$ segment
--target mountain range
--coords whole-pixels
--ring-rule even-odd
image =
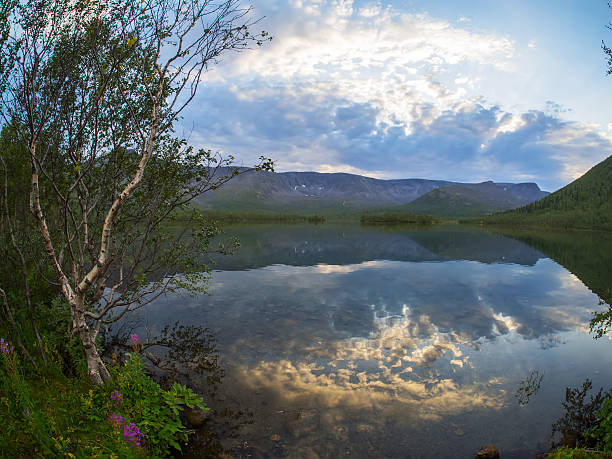
[[[549,195],[534,183],[500,183],[488,182],[472,184],[440,180],[412,179],[385,180],[344,173],[286,172],[281,173],[248,171],[237,176],[213,192],[206,193],[196,203],[200,208],[225,212],[269,213],[339,215],[363,212],[405,212],[446,217],[456,217],[482,215],[523,206]]]

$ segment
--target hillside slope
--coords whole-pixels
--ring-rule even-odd
[[[600,229],[612,230],[612,156],[610,156],[576,180],[561,189],[538,201],[517,209],[483,219],[483,223],[488,224],[549,226],[563,228]]]
[[[397,208],[397,210],[409,213],[431,215],[441,217],[467,217],[487,215],[499,211],[517,208],[548,195],[548,193],[543,191],[534,183],[511,184],[507,183],[494,183],[489,181],[477,184],[456,184],[443,187],[433,190],[406,205]]]

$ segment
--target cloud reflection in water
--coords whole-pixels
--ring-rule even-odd
[[[349,443],[354,456],[375,445],[374,456],[398,457],[436,441],[436,457],[472,456],[480,444],[495,438],[500,447],[513,445],[518,434],[532,449],[537,441],[547,441],[563,389],[596,370],[603,380],[612,376],[602,362],[610,363],[609,342],[595,342],[584,332],[592,310],[596,309],[598,299],[566,269],[520,242],[470,230],[413,232],[408,241],[403,233],[381,234],[381,240],[360,232],[346,232],[350,245],[335,244],[336,228],[314,228],[314,235],[299,227],[285,233],[247,227],[255,240],[259,231],[280,244],[250,251],[232,262],[235,270],[214,272],[210,296],[193,299],[171,297],[157,302],[148,310],[152,321],[160,324],[179,317],[188,322],[209,326],[218,339],[222,366],[228,371],[224,385],[228,394],[253,410],[259,422],[253,426],[249,439],[266,438],[277,432],[296,455],[300,447],[313,448],[334,446],[333,455],[346,454]],[[546,373],[546,388],[526,408],[519,408],[513,396],[519,381],[534,367]],[[318,242],[316,256],[294,260],[289,249],[306,240]]]
[[[449,377],[444,377],[434,367],[436,363],[456,367],[453,371],[470,369],[469,355],[465,355],[466,348],[474,350],[478,346],[468,338],[455,333],[442,333],[424,314],[414,318],[409,308],[405,305],[400,315],[379,317],[374,311],[374,328],[368,337],[354,337],[332,342],[321,343],[303,349],[304,359],[282,359],[274,361],[262,361],[251,367],[244,366],[239,369],[244,379],[252,389],[268,387],[291,403],[305,397],[317,399],[317,405],[329,408],[342,406],[378,410],[388,408],[390,404],[401,405],[414,419],[433,420],[477,408],[498,409],[504,405],[505,391],[493,383],[472,381],[467,384],[461,384]]]

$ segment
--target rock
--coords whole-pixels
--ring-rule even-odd
[[[300,449],[296,451],[288,456],[292,459],[320,459],[320,456],[311,448],[300,448]]]
[[[497,448],[493,445],[485,445],[478,451],[475,457],[475,459],[499,459],[499,452]]]
[[[265,453],[263,448],[253,444],[249,444],[248,442],[244,442],[241,446],[234,451],[234,455],[232,457],[246,458],[253,459],[267,459],[269,456]]]
[[[565,431],[567,432],[563,432],[560,444],[562,446],[566,446],[570,448],[572,448],[576,447],[578,440],[578,434],[575,432],[569,431]]]
[[[203,410],[197,407],[191,408],[186,407],[183,411],[183,415],[188,423],[195,428],[202,426],[206,420],[208,416],[208,411]]]

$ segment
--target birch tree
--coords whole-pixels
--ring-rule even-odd
[[[202,286],[203,269],[201,254],[206,252],[215,229],[198,222],[187,241],[176,237],[178,232],[164,229],[164,223],[197,196],[215,188],[240,171],[229,167],[233,158],[221,158],[212,151],[192,149],[173,133],[173,126],[197,92],[207,69],[225,54],[257,46],[269,38],[265,32],[252,33],[249,11],[236,0],[40,0],[18,2],[12,11],[10,32],[2,47],[0,62],[7,63],[0,106],[4,127],[19,142],[30,165],[29,207],[53,274],[48,281],[57,287],[70,311],[73,333],[78,335],[83,346],[91,381],[98,385],[111,378],[95,345],[100,328],[172,289],[196,289]],[[270,161],[263,159],[255,168],[271,168]]]

